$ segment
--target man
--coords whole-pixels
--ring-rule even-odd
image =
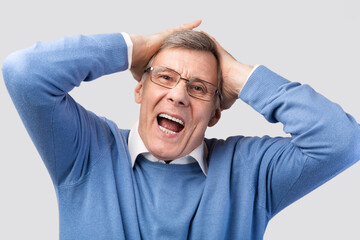
[[[32,47],[13,54],[4,62],[3,73],[8,89],[23,121],[50,173],[57,193],[60,215],[60,239],[261,239],[269,220],[282,209],[359,160],[360,156],[360,129],[356,121],[339,107],[315,92],[308,86],[290,82],[263,66],[253,67],[238,62],[215,41],[205,34],[189,30],[199,26],[200,20],[150,36],[111,34],[67,38],[49,43],[39,43]],[[138,84],[135,90],[135,101],[141,105],[138,125],[132,130],[121,130],[112,122],[87,111],[72,99],[68,92],[83,81],[93,80],[103,75],[125,70],[130,67]],[[253,138],[238,136],[222,140],[204,138],[206,127],[215,125],[221,116],[221,110],[231,107],[238,97],[249,104],[271,122],[282,122],[292,138]]]

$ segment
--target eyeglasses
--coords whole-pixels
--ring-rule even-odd
[[[174,70],[166,67],[158,66],[153,66],[155,67],[150,67],[145,70],[145,72],[150,72],[150,80],[154,83],[160,86],[170,89],[174,88],[181,80],[187,81],[187,91],[190,96],[198,99],[206,101],[210,101],[214,96],[214,95],[218,94],[221,100],[221,96],[216,86],[213,84],[206,81],[195,78],[188,79],[182,78],[180,74]]]

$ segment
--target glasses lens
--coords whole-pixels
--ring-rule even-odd
[[[200,99],[209,101],[214,95],[216,91],[216,87],[204,81],[195,79],[196,80],[190,80],[190,82],[188,84],[188,94],[192,96]]]
[[[154,67],[152,71],[151,78],[152,81],[157,84],[162,86],[170,88],[174,87],[177,83],[180,77],[180,75],[176,72],[170,69],[162,67]]]

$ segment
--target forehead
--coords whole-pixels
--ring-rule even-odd
[[[170,68],[176,71],[181,74],[185,78],[196,78],[204,80],[212,83],[217,85],[218,74],[217,71],[217,61],[215,57],[211,52],[194,50],[179,48],[168,48],[160,51],[156,56],[153,61],[152,66],[162,66]]]

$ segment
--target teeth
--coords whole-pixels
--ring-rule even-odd
[[[165,128],[161,126],[158,127],[164,132],[168,134],[176,134],[176,132],[174,132]]]
[[[183,120],[182,122],[181,120],[176,118],[163,113],[158,116],[161,117],[171,120],[180,124],[183,126],[184,126]]]

